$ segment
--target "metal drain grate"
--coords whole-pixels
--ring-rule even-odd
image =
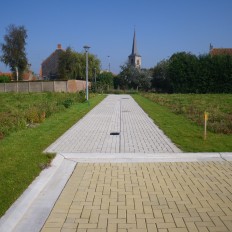
[[[111,132],[110,135],[119,135],[121,133],[117,132]]]

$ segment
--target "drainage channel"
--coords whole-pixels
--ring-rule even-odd
[[[110,135],[120,135],[120,132],[111,132]]]
[[[122,100],[128,100],[131,98],[125,97],[124,97],[120,99],[120,111],[119,118],[120,122],[119,131],[116,131],[110,132],[110,135],[115,136],[119,136],[119,153],[121,153],[121,133],[120,135],[121,129],[121,125],[122,121],[121,123],[122,117],[122,113],[126,113],[131,111],[126,110],[122,110]]]
[[[119,108],[120,112],[119,117],[119,131],[116,131],[110,132],[110,135],[115,136],[119,136],[119,153],[121,153],[121,136],[120,134],[121,130],[121,126],[122,114],[121,116],[122,112],[122,99],[130,99],[128,98],[124,97],[126,98],[121,98],[119,102],[120,106]]]

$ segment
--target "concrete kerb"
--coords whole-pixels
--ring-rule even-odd
[[[60,155],[56,155],[49,168],[43,170],[40,174],[24,192],[5,214],[4,216],[0,218],[0,231],[8,232],[13,231],[39,231],[43,225],[49,215],[52,208],[72,173],[76,165],[74,162],[66,159]]]
[[[223,153],[219,153],[222,159],[228,161],[232,161],[232,152],[225,152]]]
[[[152,154],[136,153],[61,153],[65,158],[73,161],[79,163],[77,162],[83,163],[81,162],[88,163],[104,163],[109,162],[113,163],[134,162],[142,163],[151,162],[192,162],[215,161],[232,161],[232,153],[156,153]]]

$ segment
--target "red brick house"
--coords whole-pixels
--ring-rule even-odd
[[[41,66],[41,70],[40,74],[43,79],[54,80],[59,78],[58,73],[58,63],[60,54],[64,51],[61,46],[61,44],[58,44],[57,49],[47,58],[42,62]]]
[[[210,50],[210,55],[214,56],[217,55],[232,55],[232,48],[213,48],[211,49]]]

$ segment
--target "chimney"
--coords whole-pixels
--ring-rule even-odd
[[[62,49],[62,48],[61,44],[58,44],[57,47],[57,49]]]

